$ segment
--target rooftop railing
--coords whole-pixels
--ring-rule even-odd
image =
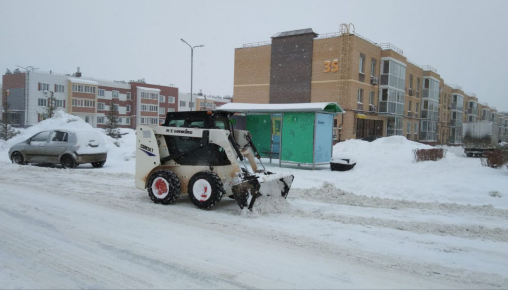
[[[250,47],[254,47],[261,46],[269,45],[272,44],[268,41],[263,41],[261,42],[256,42],[244,44],[243,45],[244,48]]]
[[[424,65],[420,67],[425,71],[431,71],[437,73],[437,69],[436,69],[433,67],[429,65]]]
[[[390,43],[381,43],[379,46],[384,50],[392,50],[402,55],[403,55],[403,50],[394,45]]]

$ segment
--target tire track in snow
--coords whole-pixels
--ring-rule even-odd
[[[48,178],[48,172],[56,178],[62,178],[61,186],[55,194],[75,196],[79,199],[97,204],[154,216],[171,219],[175,222],[183,222],[193,227],[211,229],[226,234],[233,232],[242,237],[251,237],[269,243],[278,243],[308,250],[318,255],[332,256],[337,258],[371,266],[378,269],[388,269],[393,272],[403,272],[412,274],[419,277],[426,277],[435,281],[448,281],[464,287],[479,288],[491,287],[496,288],[508,285],[508,280],[498,275],[448,267],[437,264],[421,263],[414,261],[356,249],[327,242],[326,240],[309,237],[294,233],[286,233],[280,231],[250,226],[246,222],[232,220],[227,214],[202,211],[207,214],[207,220],[203,222],[203,214],[194,214],[196,209],[182,206],[155,206],[149,202],[145,194],[141,197],[140,191],[134,188],[132,175],[116,174],[88,171],[73,172],[75,179],[66,179],[68,173],[60,169],[49,169],[43,168],[42,172],[38,172],[40,168],[35,167],[31,168],[25,167],[33,177],[32,181],[22,178],[10,180],[4,179],[10,183],[30,184],[35,181],[41,181],[40,187],[53,192],[51,187],[41,182]],[[302,218],[323,219],[317,215],[290,208],[289,212],[281,212],[281,214],[295,215]],[[66,192],[60,193],[60,189],[75,188],[72,193]],[[423,206],[415,202],[416,206],[410,205],[406,208],[418,208]],[[233,216],[242,215],[243,211],[234,211]],[[92,184],[88,177],[97,177]],[[334,215],[330,216],[325,215],[324,218],[335,219]],[[103,193],[99,196],[94,196],[95,193]],[[459,209],[466,213],[471,211]],[[146,203],[139,203],[145,199]]]

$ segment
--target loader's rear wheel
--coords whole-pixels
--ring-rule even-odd
[[[180,193],[180,182],[176,174],[170,171],[164,170],[160,170],[153,173],[150,177],[148,184],[148,192],[149,196],[154,203],[158,203],[166,205],[171,203],[175,201],[179,197]]]
[[[195,174],[190,180],[188,186],[188,193],[189,197],[193,204],[199,208],[203,209],[207,209],[212,207],[221,200],[225,192],[222,181],[217,174],[207,171],[203,171]]]

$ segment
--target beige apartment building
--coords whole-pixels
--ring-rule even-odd
[[[446,144],[457,145],[461,143],[462,123],[489,120],[500,122],[497,112],[479,103],[475,95],[464,92],[460,86],[446,84],[435,68],[427,65],[421,66],[407,59],[402,50],[391,43],[376,43],[355,33],[353,26],[342,24],[339,32],[319,35],[309,29],[305,29],[278,33],[272,37],[272,41],[246,44],[235,50],[234,95],[236,103],[278,103],[337,102],[347,113],[336,118],[334,137],[335,141],[370,136],[381,136],[402,135],[411,140],[432,144]]]

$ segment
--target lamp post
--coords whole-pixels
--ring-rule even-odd
[[[191,46],[190,44],[183,39],[181,39],[181,41],[188,45],[191,49],[191,103],[193,106],[193,49],[196,48],[200,47],[204,47],[204,45]],[[192,105],[190,108],[191,112],[192,110]]]

